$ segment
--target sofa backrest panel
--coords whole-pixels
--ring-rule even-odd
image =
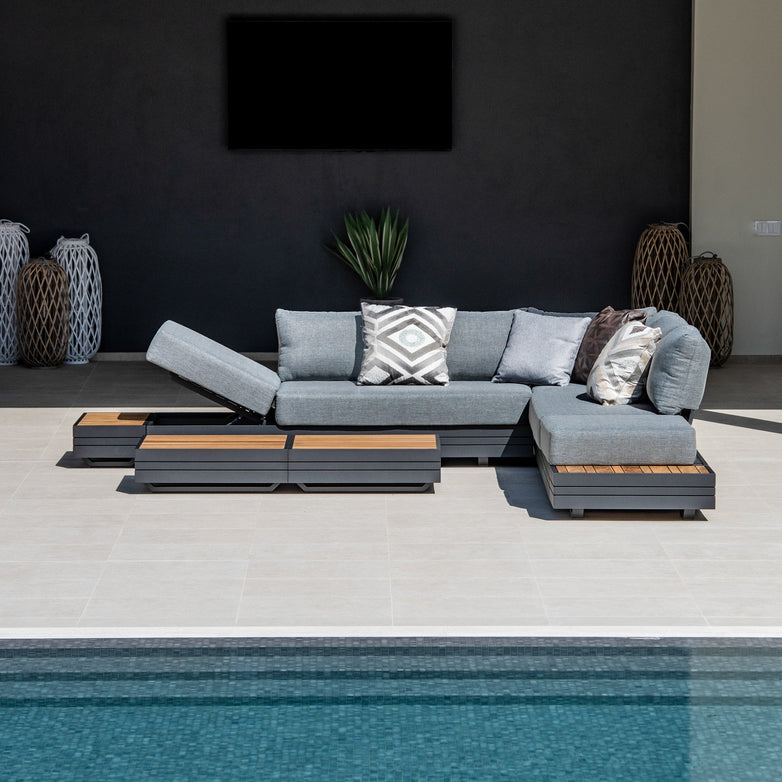
[[[646,384],[646,393],[659,412],[665,414],[677,414],[684,410],[697,410],[704,394],[711,356],[710,348],[696,328],[690,325],[678,315],[669,311],[661,311],[647,317],[647,325],[661,329],[662,337],[657,347],[650,366]]]
[[[447,362],[450,378],[454,380],[490,380],[496,371],[505,348],[513,319],[513,310],[480,312],[468,311],[457,311],[447,351]]]
[[[356,380],[360,370],[363,354],[362,320],[360,312],[319,312],[293,311],[278,309],[276,315],[279,349],[279,361],[278,374],[282,381],[299,380]]]

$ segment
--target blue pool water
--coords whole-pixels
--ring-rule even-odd
[[[0,642],[0,780],[15,780],[187,780],[308,780],[329,781],[420,780],[622,780],[776,780],[782,777],[782,643],[775,640],[666,640],[662,641],[531,639],[221,639],[205,640]]]

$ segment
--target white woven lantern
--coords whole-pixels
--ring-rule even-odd
[[[70,336],[64,364],[85,364],[94,356],[98,349],[101,339],[102,295],[102,285],[96,252],[89,243],[89,235],[85,233],[81,238],[68,238],[60,237],[52,250],[52,255],[57,262],[64,267],[69,276],[70,322]]]
[[[29,247],[26,235],[30,230],[23,224],[3,219],[0,223],[0,365],[12,365],[17,363],[19,356],[16,323],[16,289],[19,270],[29,259]]]

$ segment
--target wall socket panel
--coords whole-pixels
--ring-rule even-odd
[[[778,220],[759,220],[754,222],[753,233],[759,236],[780,236],[780,232],[782,221]]]

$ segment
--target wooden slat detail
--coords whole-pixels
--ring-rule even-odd
[[[570,474],[581,473],[643,474],[708,474],[708,469],[703,465],[696,465],[562,465],[552,466],[553,471]]]
[[[422,449],[435,450],[437,447],[436,434],[371,434],[337,435],[323,434],[325,435],[294,435],[293,449],[349,450],[356,449]]]
[[[139,446],[140,449],[227,449],[260,450],[285,449],[287,435],[147,435]]]
[[[146,413],[100,412],[102,413],[86,413],[77,426],[100,426],[123,425],[141,425],[146,422],[150,414]]]

